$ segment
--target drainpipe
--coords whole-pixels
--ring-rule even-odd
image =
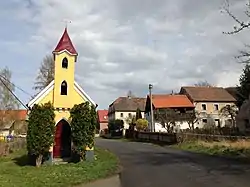
[[[152,96],[152,91],[153,85],[151,84],[149,84],[149,88],[150,102],[151,116],[151,132],[154,132],[155,130],[154,118],[153,111]]]

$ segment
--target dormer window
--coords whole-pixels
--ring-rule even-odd
[[[65,81],[64,80],[61,84],[61,95],[67,95],[67,82]]]
[[[66,68],[68,68],[68,60],[65,56],[65,58],[63,58],[62,63],[62,68],[68,69]]]

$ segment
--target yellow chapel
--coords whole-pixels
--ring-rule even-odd
[[[75,67],[75,63],[77,59],[78,54],[73,45],[66,28],[65,28],[64,32],[56,47],[53,52],[54,59],[55,65],[55,69],[54,80],[46,87],[34,98],[26,105],[31,108],[36,104],[42,104],[46,103],[50,101],[53,105],[55,109],[55,117],[56,127],[55,138],[53,146],[53,157],[69,157],[71,150],[70,127],[69,120],[70,114],[70,110],[75,104],[79,104],[87,101],[92,105],[96,106],[96,104],[79,85],[74,78]]]

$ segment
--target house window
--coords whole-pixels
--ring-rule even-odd
[[[215,119],[215,125],[218,127],[220,127],[221,123],[220,125],[220,120],[219,119]]]
[[[68,68],[68,60],[65,56],[65,58],[63,58],[62,63],[62,68],[68,69],[66,68]]]
[[[218,104],[214,104],[214,110],[217,111],[219,110],[219,105]]]
[[[120,117],[123,117],[123,113],[120,113]]]
[[[202,119],[202,123],[204,124],[207,124],[207,119]]]
[[[61,84],[61,95],[67,95],[67,82],[65,81],[64,80]]]
[[[132,116],[132,114],[130,113],[128,115],[130,119]]]
[[[206,104],[202,104],[202,110],[206,110],[207,109]]]

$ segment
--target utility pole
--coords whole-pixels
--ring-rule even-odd
[[[154,122],[153,108],[152,99],[152,91],[153,85],[151,84],[149,84],[149,88],[150,102],[150,109],[151,113],[150,111],[151,115],[151,132],[154,132],[155,130],[154,125],[155,127]]]

